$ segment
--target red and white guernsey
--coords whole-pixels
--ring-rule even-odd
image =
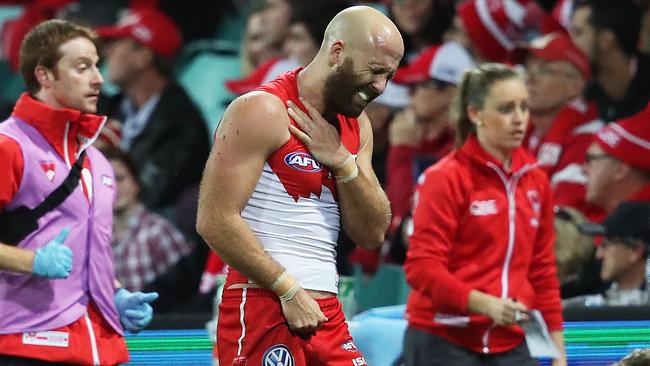
[[[316,161],[302,142],[292,135],[288,141],[268,157],[259,180],[246,206],[241,214],[268,254],[283,266],[305,289],[337,293],[338,279],[336,268],[336,246],[340,225],[340,215],[335,182],[328,168]],[[306,113],[306,109],[299,100],[296,78],[302,67],[282,75],[270,82],[255,89],[276,95],[285,104],[289,99]],[[337,115],[341,140],[345,147],[355,156],[358,152],[360,143],[358,119]],[[229,272],[226,286],[235,283],[244,283],[248,281],[246,277],[231,268]],[[298,125],[289,117],[292,124]]]

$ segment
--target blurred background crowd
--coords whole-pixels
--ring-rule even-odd
[[[365,3],[388,13],[403,34],[406,50],[401,67],[382,95],[367,107],[374,134],[373,166],[391,202],[392,220],[386,241],[380,251],[359,250],[343,233],[339,240],[337,263],[342,276],[360,273],[369,278],[386,265],[400,268],[408,248],[413,188],[421,172],[455,148],[450,112],[463,71],[483,61],[500,62],[515,66],[527,82],[531,120],[524,145],[546,171],[554,191],[557,265],[565,306],[604,305],[637,305],[649,303],[650,215],[646,206],[628,203],[632,201],[650,204],[650,64],[650,2],[645,0],[387,0]],[[94,28],[101,38],[101,69],[105,79],[98,112],[109,117],[98,144],[115,168],[119,196],[114,206],[114,260],[117,279],[132,291],[157,291],[161,297],[153,305],[157,313],[213,310],[212,300],[226,267],[194,231],[199,179],[221,116],[230,101],[284,72],[309,63],[319,49],[327,23],[342,9],[360,2],[340,0],[299,1],[295,0],[127,0],[83,1],[64,0],[4,1],[0,1],[0,120],[6,119],[19,96],[25,89],[18,71],[18,53],[23,36],[36,24],[50,18],[66,18]],[[607,232],[604,238],[592,224],[604,222]]]

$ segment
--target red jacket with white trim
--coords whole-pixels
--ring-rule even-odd
[[[405,268],[407,280],[413,289],[407,303],[407,318],[411,326],[427,331],[479,353],[497,353],[511,350],[524,341],[523,330],[518,326],[495,326],[491,318],[467,312],[469,292],[474,289],[502,298],[513,298],[530,308],[541,310],[550,331],[562,329],[562,315],[554,252],[553,207],[551,190],[546,174],[536,166],[535,161],[522,147],[513,152],[511,173],[506,173],[502,165],[482,148],[475,137],[470,137],[464,145],[427,170],[419,180],[415,199],[414,230],[410,238]]]

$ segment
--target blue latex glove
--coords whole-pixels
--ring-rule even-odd
[[[56,279],[67,278],[73,268],[73,253],[71,249],[63,244],[69,234],[69,228],[65,227],[56,238],[49,242],[44,246],[36,250],[32,270],[32,274],[51,279]]]
[[[157,299],[160,295],[156,292],[145,293],[139,292],[133,293],[121,287],[116,293],[114,299],[123,327],[132,332],[138,332],[146,327],[152,319],[153,313],[153,308],[148,304]]]

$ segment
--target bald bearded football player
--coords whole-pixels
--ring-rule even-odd
[[[238,98],[229,106],[217,131],[214,146],[206,166],[200,193],[197,229],[207,242],[230,266],[218,320],[218,357],[221,365],[366,365],[365,361],[352,342],[337,296],[336,247],[340,223],[356,244],[367,249],[378,248],[382,243],[390,217],[389,203],[371,167],[372,137],[369,120],[363,111],[367,104],[383,92],[387,82],[393,75],[404,52],[403,41],[395,25],[379,11],[365,6],[354,6],[346,9],[335,16],[326,29],[323,43],[317,55],[309,65],[289,72],[249,93]]]

